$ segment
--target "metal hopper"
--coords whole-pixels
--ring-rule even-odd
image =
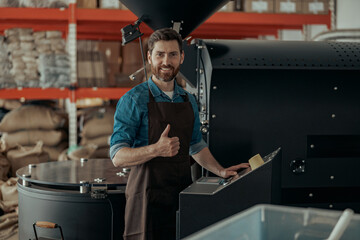
[[[174,28],[179,31],[183,38],[187,36],[220,8],[230,0],[184,0],[180,1],[162,0],[120,0],[124,5],[150,27],[154,30],[166,27]]]

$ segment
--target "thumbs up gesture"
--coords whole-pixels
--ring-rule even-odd
[[[170,157],[175,156],[178,152],[180,148],[180,144],[179,139],[178,137],[174,137],[170,138],[168,136],[170,129],[170,125],[169,123],[161,135],[157,143],[155,144],[157,149],[158,155],[159,156],[166,157]]]

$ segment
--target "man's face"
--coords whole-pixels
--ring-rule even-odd
[[[180,64],[182,64],[184,57],[184,53],[180,53],[178,44],[176,40],[166,41],[160,40],[162,41],[158,41],[154,44],[154,48],[150,56],[150,52],[148,52],[148,61],[151,65],[152,74],[159,80],[166,82],[172,81],[179,71]]]

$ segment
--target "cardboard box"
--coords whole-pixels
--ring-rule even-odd
[[[275,13],[296,13],[298,14],[302,13],[302,0],[275,0]]]
[[[122,47],[122,60],[123,60],[121,68],[121,72],[127,74],[132,74],[143,66],[143,63],[140,49],[139,42],[134,41],[129,43]],[[147,46],[147,44],[145,40],[143,42],[143,46]],[[145,57],[147,56],[147,52],[145,51],[144,50]]]
[[[329,12],[329,0],[303,0],[303,13],[306,14],[328,14]]]
[[[115,41],[100,41],[96,43],[95,51],[103,52],[105,54],[107,63],[111,63],[112,64],[116,63],[117,64],[121,64],[121,42]]]
[[[274,12],[274,1],[272,0],[247,0],[245,1],[244,10],[246,12],[251,12],[266,13],[270,13]]]
[[[120,1],[118,0],[100,0],[100,8],[109,9],[120,9]]]
[[[78,87],[107,87],[107,76],[105,70],[105,57],[103,53],[99,52],[95,52],[77,51],[77,69]]]
[[[91,52],[79,51],[77,53],[77,76],[78,86],[81,87],[88,87],[93,84],[91,82],[94,75],[91,59]]]
[[[116,81],[116,76],[119,75],[120,69],[120,65],[116,63],[108,63],[106,66],[106,73],[108,81],[108,86],[111,87],[115,87],[117,86]]]
[[[75,1],[77,2],[77,7],[80,8],[97,8],[97,0],[79,0]]]

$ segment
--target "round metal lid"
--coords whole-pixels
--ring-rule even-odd
[[[16,174],[19,178],[24,179],[29,182],[48,185],[59,186],[79,186],[83,184],[80,182],[88,182],[91,184],[100,184],[112,186],[117,186],[126,185],[128,173],[124,172],[122,167],[116,168],[110,159],[88,159],[88,161],[75,161],[51,162],[36,164],[31,164],[18,170]]]

